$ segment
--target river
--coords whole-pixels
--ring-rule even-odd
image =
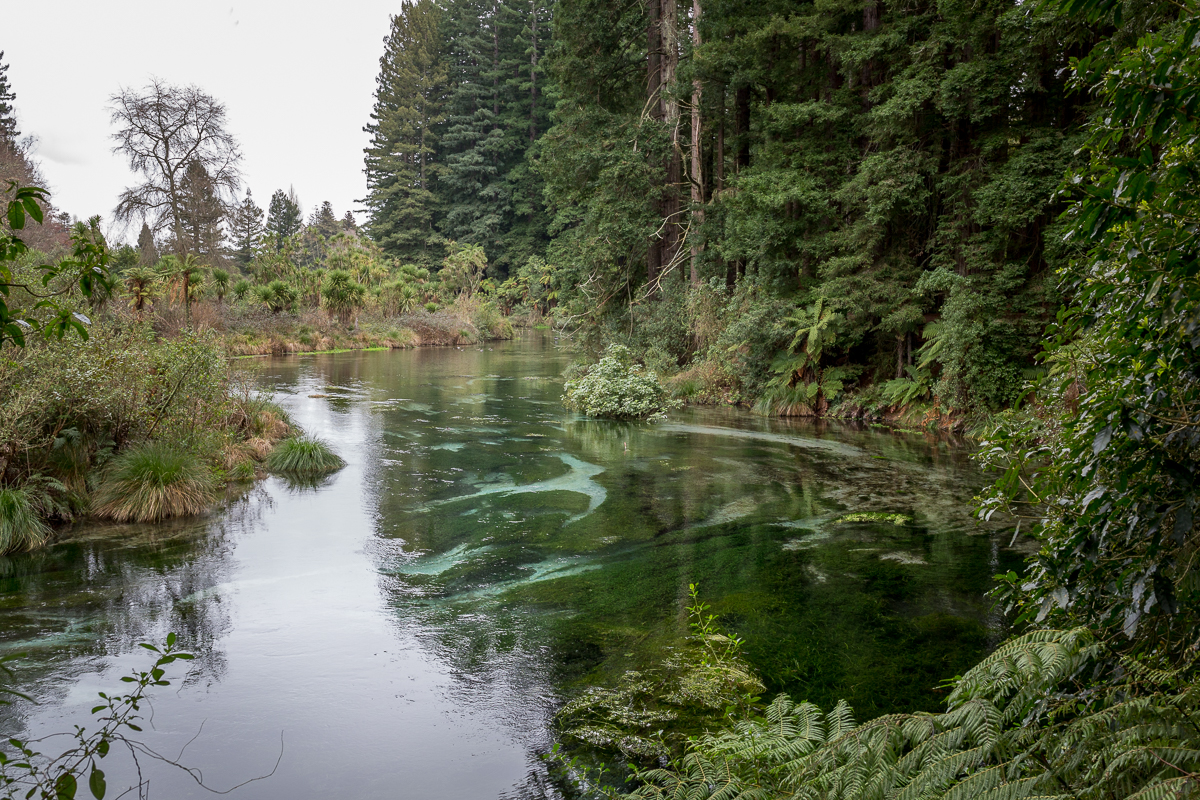
[[[241,362],[263,392],[271,392],[301,426],[327,441],[349,463],[318,485],[293,485],[274,477],[249,488],[207,517],[153,526],[89,525],[42,552],[0,559],[0,652],[24,654],[14,664],[17,683],[39,702],[19,702],[2,712],[8,732],[37,737],[87,723],[97,691],[118,689],[120,676],[149,663],[138,642],[161,641],[173,630],[197,660],[172,666],[172,687],[156,689],[145,743],[202,771],[205,784],[219,790],[273,772],[236,790],[237,798],[535,798],[556,796],[538,756],[551,745],[553,712],[572,691],[650,662],[685,633],[687,585],[695,581],[724,626],[746,640],[745,653],[770,688],[827,706],[846,696],[859,716],[939,706],[935,685],[965,669],[1005,633],[985,596],[992,575],[1020,564],[1009,533],[977,529],[969,502],[985,481],[959,443],[887,430],[762,418],[736,409],[687,408],[659,425],[588,421],[562,409],[560,375],[570,358],[550,335],[534,332],[515,342],[474,347],[296,356]],[[208,797],[189,775],[142,757],[152,798]],[[132,766],[114,751],[108,785],[129,785]],[[896,516],[847,522],[850,514]]]

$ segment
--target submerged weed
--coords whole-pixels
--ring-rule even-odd
[[[912,517],[904,514],[892,514],[877,512],[863,512],[861,513],[854,513],[845,515],[834,521],[838,523],[881,522],[889,522],[894,525],[899,526],[905,525],[912,522]]]

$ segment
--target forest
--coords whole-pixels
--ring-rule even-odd
[[[943,711],[902,711],[859,721],[845,701],[827,709],[783,692],[768,698],[739,637],[689,584],[686,642],[661,663],[580,693],[557,710],[551,768],[562,786],[587,796],[663,798],[1179,798],[1200,796],[1196,677],[1200,646],[1200,587],[1195,564],[1200,496],[1200,169],[1200,8],[1194,0],[910,0],[418,0],[398,7],[383,46],[365,151],[364,223],[323,202],[305,220],[295,191],[276,189],[265,212],[240,182],[240,150],[220,102],[198,89],[159,82],[110,97],[117,149],[144,182],[123,192],[112,216],[140,230],[136,245],[106,243],[98,217],[79,222],[56,210],[18,125],[0,52],[0,185],[6,186],[0,263],[0,552],[31,550],[54,536],[51,527],[90,517],[150,521],[202,513],[239,484],[270,473],[307,488],[346,463],[235,374],[231,356],[484,343],[528,328],[551,329],[574,348],[562,402],[585,417],[657,421],[685,405],[741,405],[762,417],[837,418],[967,434],[989,482],[974,501],[978,520],[1037,539],[1023,570],[997,575],[990,595],[1012,632],[972,667],[937,687]],[[187,145],[173,162],[159,152],[178,135]],[[63,796],[59,780],[46,771],[42,796]],[[147,120],[175,114],[183,124],[154,131]]]

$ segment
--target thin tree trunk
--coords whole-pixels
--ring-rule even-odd
[[[647,103],[650,116],[655,120],[662,120],[662,110],[660,93],[662,84],[661,63],[662,44],[661,31],[661,0],[649,0],[648,7],[649,22],[647,28]],[[647,278],[651,293],[656,291],[656,284],[662,264],[662,239],[655,237],[650,240],[647,249]]]
[[[735,119],[737,140],[735,162],[735,173],[740,173],[741,169],[749,165],[750,157],[750,139],[749,135],[750,119],[750,86],[742,86],[735,91]]]
[[[531,0],[531,9],[532,13],[531,24],[531,53],[530,86],[530,113],[529,140],[531,145],[535,142],[537,133],[536,117],[537,99],[537,88],[536,77],[538,57],[537,26],[538,21],[537,6],[538,0]]]
[[[669,129],[671,140],[671,151],[667,165],[664,238],[663,262],[673,266],[678,259],[680,239],[680,187],[682,176],[681,146],[679,141],[680,127],[680,111],[678,101],[674,94],[679,56],[678,25],[678,0],[661,0],[661,29],[662,49],[661,70],[663,119]],[[685,279],[681,271],[680,278]]]
[[[702,94],[702,84],[699,77],[695,76],[692,81],[691,134],[691,198],[693,207],[692,214],[690,281],[694,288],[700,284],[699,261],[701,250],[698,227],[704,223],[704,193],[703,189],[701,132],[702,128],[701,108]],[[693,52],[699,49],[701,42],[699,27],[702,12],[700,0],[693,0],[692,18],[692,32]]]

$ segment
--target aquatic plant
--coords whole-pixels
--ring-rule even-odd
[[[634,362],[631,350],[623,345],[614,345],[609,347],[604,356],[581,377],[568,380],[565,385],[564,406],[590,416],[617,419],[646,419],[655,420],[665,418],[666,412],[681,405],[680,401],[670,399],[654,371],[644,371]]]
[[[880,512],[861,512],[843,515],[834,522],[839,523],[874,522],[889,522],[894,525],[900,526],[908,524],[912,522],[912,516],[898,513],[893,514]]]
[[[687,607],[690,632],[685,647],[669,655],[655,669],[627,671],[613,687],[592,687],[563,706],[556,717],[564,739],[596,748],[615,749],[628,759],[659,760],[679,751],[688,733],[708,728],[736,712],[744,713],[751,710],[764,686],[741,655],[742,640],[722,632],[709,605],[701,601],[697,584],[688,584],[692,605]]]
[[[29,492],[19,488],[2,488],[0,492],[0,553],[32,549],[44,543],[50,531],[41,518],[35,503]]]
[[[309,436],[299,436],[286,439],[279,443],[266,459],[266,466],[272,472],[293,476],[320,476],[337,470],[346,465],[344,461],[319,439]]]
[[[122,522],[155,522],[169,518],[203,513],[214,500],[214,482],[210,471],[195,454],[159,440],[134,447],[118,455],[105,472],[94,497],[93,514]]]

